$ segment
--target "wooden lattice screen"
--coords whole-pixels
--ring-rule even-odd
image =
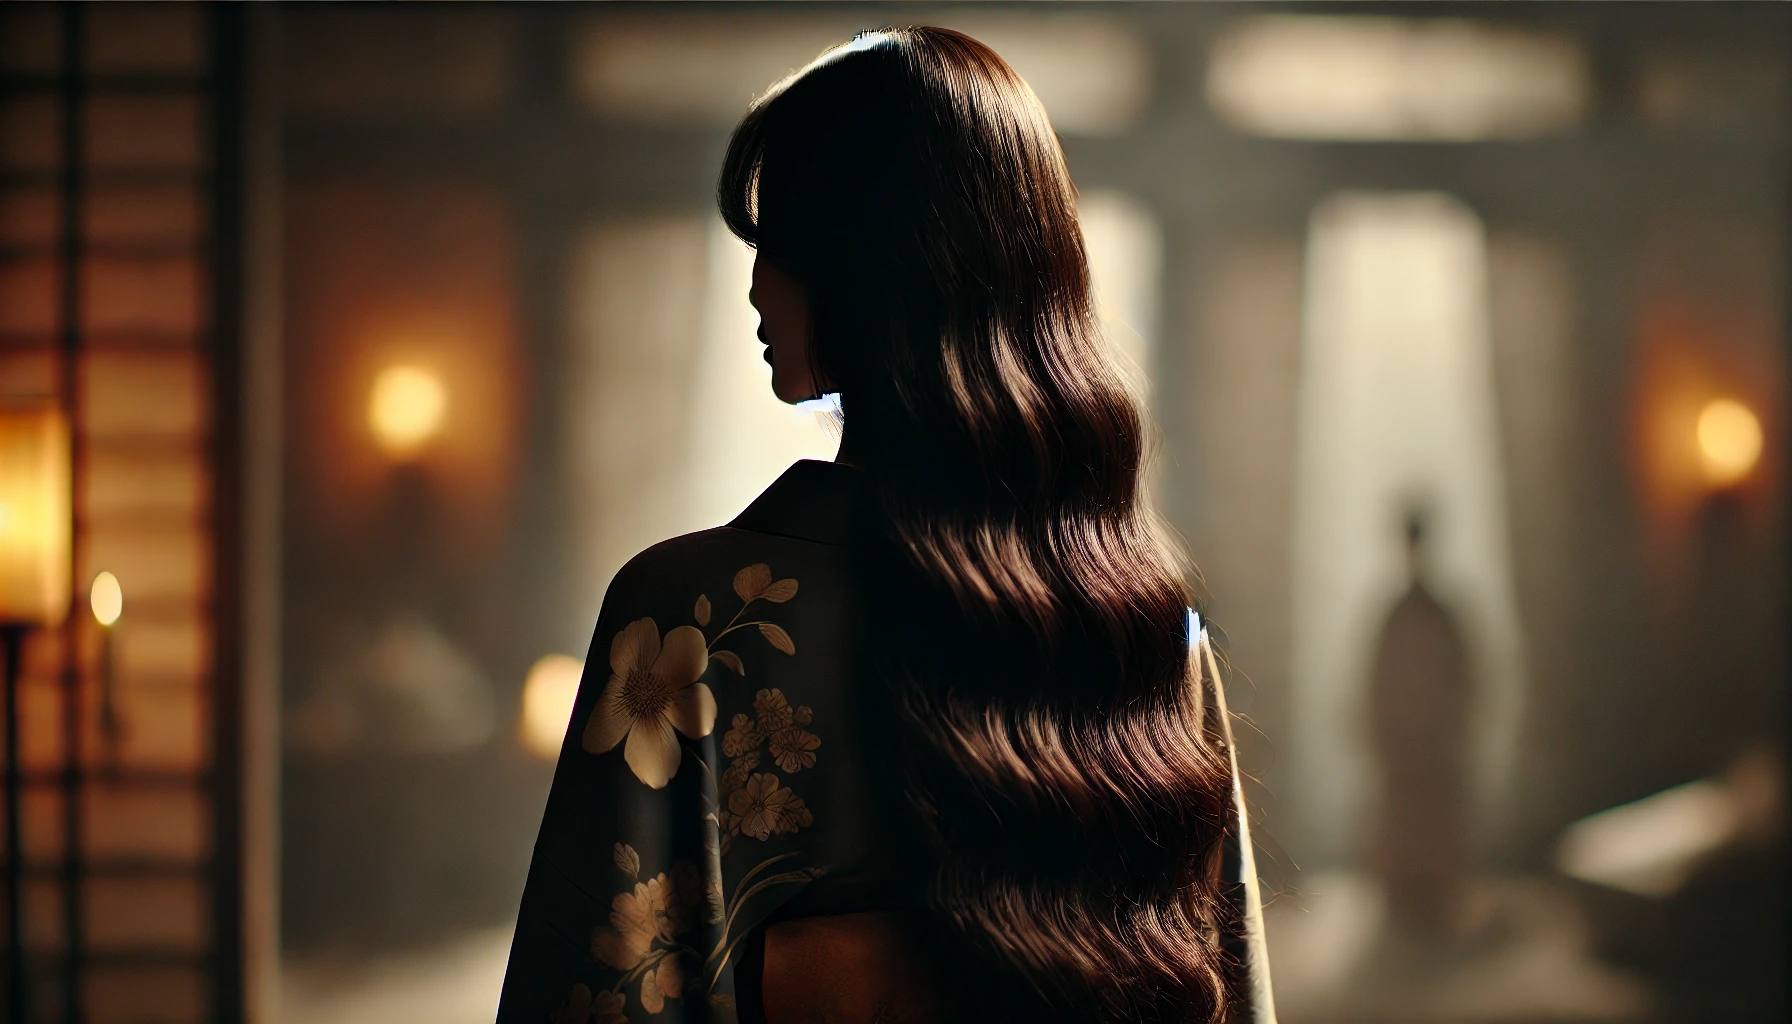
[[[241,1018],[239,800],[234,495],[237,475],[237,410],[242,12],[230,4],[10,4],[0,7],[0,400],[47,399],[61,403],[73,425],[74,602],[66,625],[27,638],[20,695],[25,986],[9,976],[9,1005],[22,993],[24,1021],[197,1021]],[[89,582],[103,570],[121,582],[125,610],[108,637],[88,608]]]

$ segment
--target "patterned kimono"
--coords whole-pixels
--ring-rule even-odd
[[[761,924],[785,916],[896,909],[878,871],[879,830],[888,823],[875,807],[864,731],[877,726],[849,686],[849,558],[865,487],[860,470],[829,463],[797,462],[731,524],[650,547],[618,573],[606,597],[535,847],[498,1012],[498,1024],[605,1024],[736,1021],[736,970]],[[1248,837],[1231,860],[1243,906],[1241,959],[1261,958]],[[742,976],[749,1002],[758,980]]]

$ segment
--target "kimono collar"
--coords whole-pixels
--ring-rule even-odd
[[[802,459],[794,463],[728,525],[735,528],[840,546],[852,545],[860,528],[859,521],[870,494],[870,484],[864,471],[851,465]]]

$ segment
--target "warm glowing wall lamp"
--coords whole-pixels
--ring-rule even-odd
[[[1696,424],[1696,438],[1701,470],[1707,482],[1716,488],[1739,484],[1751,474],[1758,462],[1763,448],[1763,433],[1758,417],[1744,403],[1723,397],[1709,402],[1700,411]]]
[[[68,610],[70,598],[70,487],[69,432],[65,419],[55,409],[0,409],[0,624],[27,626],[59,624]]]
[[[448,405],[447,392],[439,377],[431,371],[412,365],[395,365],[387,368],[376,377],[369,403],[369,422],[376,439],[389,456],[400,459],[415,456],[443,427]]]

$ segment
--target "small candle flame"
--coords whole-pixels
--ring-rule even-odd
[[[90,592],[90,604],[96,620],[103,626],[110,627],[117,621],[122,612],[123,602],[121,586],[115,575],[108,571],[103,571],[95,577]]]

